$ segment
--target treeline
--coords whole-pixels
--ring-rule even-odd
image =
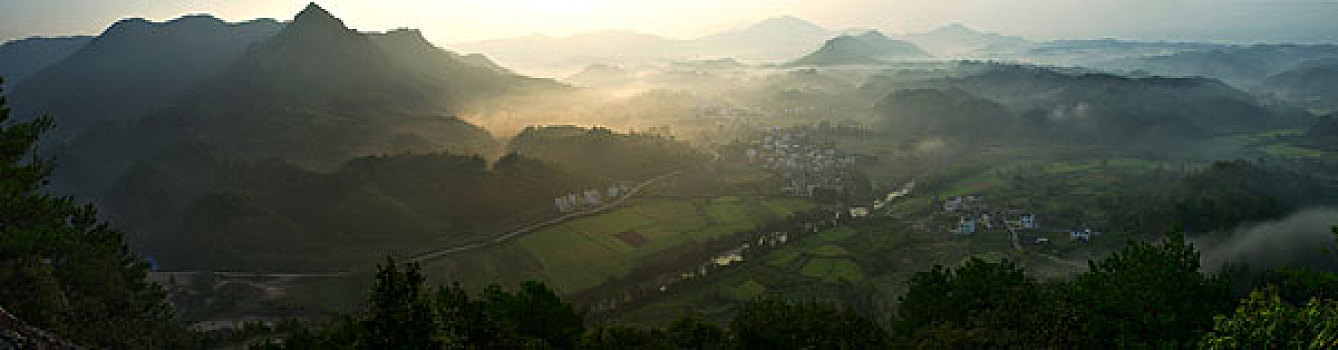
[[[1216,162],[1203,169],[1189,174],[1178,181],[1150,185],[1139,191],[1122,194],[1106,200],[1102,205],[1110,214],[1109,227],[1129,232],[1162,232],[1178,225],[1190,232],[1205,232],[1229,229],[1243,222],[1277,219],[1306,205],[1323,204],[1333,191],[1331,186],[1310,175],[1248,161],[1237,160]]]
[[[885,132],[912,137],[940,137],[962,142],[989,143],[1059,144],[1063,143],[1098,144],[1160,151],[1170,145],[1191,146],[1210,141],[1213,136],[1256,132],[1275,127],[1300,125],[1304,120],[1299,114],[1268,109],[1252,96],[1213,79],[1201,78],[1128,77],[1111,74],[1012,64],[968,62],[942,72],[939,77],[891,76],[875,77],[862,87],[865,93],[878,99],[874,110],[877,123]]]
[[[1038,281],[1013,263],[972,259],[957,267],[938,267],[914,274],[892,320],[880,325],[876,316],[831,303],[789,300],[776,296],[763,296],[743,304],[724,327],[689,314],[661,329],[583,321],[583,315],[540,282],[525,282],[516,291],[506,291],[494,284],[473,297],[457,285],[428,290],[416,265],[400,266],[391,261],[379,267],[376,284],[363,311],[315,329],[300,328],[281,339],[263,342],[267,348],[452,348],[531,347],[547,348],[758,349],[925,347],[942,348],[1068,348],[1169,347],[1230,348],[1268,346],[1334,346],[1338,341],[1338,302],[1333,299],[1338,288],[1338,274],[1310,271],[1282,273],[1241,300],[1226,275],[1200,273],[1199,253],[1177,232],[1158,243],[1131,242],[1125,249],[1091,265],[1091,270],[1066,281]]]
[[[507,144],[508,152],[556,163],[576,173],[599,178],[618,180],[642,180],[682,167],[690,162],[707,160],[706,156],[699,153],[686,143],[659,135],[638,133],[618,134],[609,129],[601,127],[586,128],[573,126],[532,126],[524,129]]]

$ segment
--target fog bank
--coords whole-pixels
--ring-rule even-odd
[[[1230,234],[1216,233],[1189,238],[1201,252],[1204,270],[1217,271],[1225,264],[1246,265],[1253,271],[1285,267],[1301,267],[1333,269],[1338,266],[1338,254],[1334,253],[1336,239],[1329,229],[1338,223],[1338,207],[1313,207],[1300,210],[1278,221],[1245,224],[1233,230]]]

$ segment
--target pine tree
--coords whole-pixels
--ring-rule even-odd
[[[53,197],[45,192],[55,163],[36,154],[38,139],[53,127],[53,119],[45,116],[26,122],[13,122],[5,99],[0,95],[0,305],[31,325],[48,330],[77,343],[101,347],[122,348],[180,348],[191,336],[174,317],[160,286],[145,281],[149,264],[129,251],[123,240],[123,233],[98,220],[96,210],[89,204],[79,205],[70,197]]]

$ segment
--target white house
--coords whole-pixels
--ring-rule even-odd
[[[1024,229],[1037,229],[1036,214],[1028,213],[1021,214],[1019,219],[1021,227]]]
[[[976,219],[970,216],[962,216],[959,222],[958,233],[965,235],[972,234],[976,232]]]
[[[587,190],[584,194],[584,199],[587,205],[599,205],[601,201],[599,191],[593,189]]]
[[[1070,239],[1074,241],[1081,241],[1085,242],[1090,240],[1094,232],[1090,229],[1086,228],[1074,228],[1070,230]]]
[[[955,197],[957,196],[948,198],[943,204],[943,208],[945,211],[954,212],[962,209],[963,205],[962,197]]]

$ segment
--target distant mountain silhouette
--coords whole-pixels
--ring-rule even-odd
[[[1264,87],[1270,91],[1277,93],[1280,97],[1304,106],[1332,111],[1338,110],[1338,57],[1308,61],[1299,65],[1295,68],[1269,76],[1263,82]]]
[[[1184,44],[1185,48],[1169,54],[1154,55],[1103,62],[1100,66],[1129,70],[1140,70],[1153,75],[1182,76],[1202,76],[1220,79],[1242,88],[1252,88],[1261,83],[1270,76],[1295,68],[1308,61],[1332,58],[1338,58],[1338,45],[1299,45],[1279,44],[1230,46],[1226,45],[1209,46]]]
[[[1217,136],[1253,132],[1293,124],[1297,120],[1270,110],[1246,93],[1214,79],[1204,78],[1132,78],[1110,74],[1021,65],[981,63],[962,63],[960,69],[971,72],[963,76],[929,79],[915,82],[916,89],[903,89],[881,82],[895,77],[875,77],[865,86],[865,90],[882,90],[887,96],[877,108],[893,128],[929,127],[935,132],[970,137],[988,134],[1000,136],[1021,135],[1038,139],[1049,139],[1155,148],[1178,142],[1200,141]]]
[[[820,44],[832,36],[833,32],[805,20],[790,16],[785,16],[767,19],[747,27],[715,34],[694,40],[691,45],[695,54],[702,57],[723,58],[733,58],[754,61],[786,61],[802,56],[811,48]]]
[[[42,114],[55,116],[61,134],[70,135],[100,120],[129,120],[140,117],[147,112],[164,106],[228,65],[250,45],[268,38],[284,27],[274,20],[260,20],[242,23],[227,23],[210,16],[188,16],[166,22],[151,22],[141,19],[130,19],[119,21],[68,57],[34,75],[13,89],[11,99],[14,110],[21,118]]]
[[[75,36],[71,37],[54,37],[50,38],[38,37],[9,41],[0,46],[0,75],[7,87],[17,86],[30,76],[64,59],[91,41],[94,37],[88,36]]]
[[[898,38],[911,42],[921,47],[936,56],[945,57],[971,56],[973,52],[982,51],[1016,50],[1027,46],[1031,43],[1024,38],[1013,36],[1007,36],[994,33],[983,33],[972,29],[960,24],[951,24],[926,32],[905,34]]]
[[[565,76],[578,72],[591,64],[602,63],[627,66],[698,59],[733,58],[748,61],[783,62],[799,57],[832,36],[833,32],[799,18],[784,16],[764,20],[748,26],[695,39],[679,40],[648,34],[629,31],[596,31],[561,37],[552,37],[540,35],[459,43],[453,46],[464,50],[485,53],[506,65],[527,72],[557,76]]]
[[[619,67],[603,64],[592,64],[585,69],[562,80],[575,85],[587,87],[595,87],[614,86],[630,82],[633,78],[632,73]]]
[[[916,59],[924,59],[933,57],[916,45],[909,42],[891,39],[877,31],[870,31],[857,35],[842,35],[829,40],[819,49],[793,62],[792,65],[809,66],[877,64],[895,60]]]

